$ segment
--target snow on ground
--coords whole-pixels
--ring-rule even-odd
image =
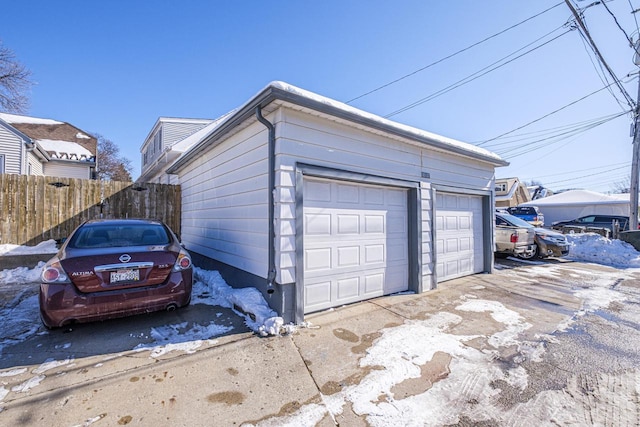
[[[463,297],[453,311],[437,313],[427,319],[406,321],[403,325],[384,329],[360,362],[361,367],[372,367],[371,371],[357,384],[347,386],[335,394],[322,396],[322,404],[306,404],[293,414],[261,421],[260,426],[293,426],[316,425],[329,413],[335,416],[350,407],[356,413],[365,416],[369,426],[435,425],[456,424],[463,413],[476,419],[496,420],[508,422],[517,419],[525,423],[550,423],[562,413],[571,418],[564,420],[571,423],[574,413],[562,409],[571,407],[572,402],[563,391],[551,391],[506,411],[494,396],[501,392],[490,385],[501,380],[520,390],[527,389],[528,374],[522,366],[508,368],[496,362],[501,348],[516,348],[518,355],[514,360],[539,362],[545,350],[543,343],[524,341],[520,335],[532,326],[517,312],[496,301],[481,300],[468,295]],[[192,304],[205,304],[230,308],[245,318],[246,324],[259,335],[273,335],[293,331],[293,326],[286,326],[255,288],[233,289],[224,281],[218,272],[196,268]],[[184,323],[153,328],[145,338],[152,337],[153,343],[139,344],[133,351],[150,351],[150,357],[156,358],[175,350],[194,353],[202,344],[229,330],[212,320],[209,325],[191,325]],[[571,247],[568,259],[585,262],[595,262],[620,268],[640,267],[640,254],[630,245],[591,234],[569,236]],[[38,318],[38,296],[30,296],[0,310],[4,331],[15,331],[10,338],[0,338],[0,355],[4,346],[14,344],[42,331]],[[448,375],[423,393],[401,399],[394,398],[393,388],[404,381],[419,377],[423,366],[431,360],[438,351],[451,355]],[[502,328],[486,338],[490,348],[481,351],[466,343],[481,336],[456,335],[448,331],[462,321],[462,312],[488,313]],[[611,278],[604,272],[602,278],[591,280],[589,288],[574,289],[573,294],[583,301],[583,308],[573,316],[579,316],[625,298],[610,286]],[[60,361],[48,360],[33,372],[35,376],[9,390],[0,386],[0,404],[9,392],[25,392],[39,385],[45,377],[44,373],[54,367],[72,363],[73,358]],[[17,281],[37,281],[41,266],[34,269],[19,268],[0,272],[0,285]],[[548,268],[545,274],[552,274],[559,266],[532,266],[532,270]],[[13,369],[0,374],[4,376],[20,375],[23,371]]]
[[[0,256],[7,255],[17,255],[40,254],[54,254],[58,251],[55,240],[51,240],[53,239],[42,242],[35,246],[23,246],[11,244],[0,244]]]

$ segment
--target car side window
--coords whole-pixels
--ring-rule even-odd
[[[505,226],[509,224],[504,220],[502,218],[496,217],[496,225],[503,226]]]
[[[588,223],[593,223],[595,221],[596,217],[592,215],[593,216],[588,216],[583,218],[579,220],[579,222]]]

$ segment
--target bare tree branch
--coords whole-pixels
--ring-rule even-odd
[[[2,45],[0,40],[0,110],[18,113],[24,113],[28,110],[29,104],[28,92],[34,83],[30,80],[31,73],[23,64],[19,63],[13,52],[8,48]]]
[[[112,141],[99,134],[92,134],[98,141],[97,152],[97,172],[98,178],[102,180],[123,181],[128,182],[132,181],[131,173],[133,169],[130,160],[120,155],[119,147]]]

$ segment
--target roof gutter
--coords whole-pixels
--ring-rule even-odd
[[[269,237],[268,254],[267,292],[267,294],[273,294],[275,290],[274,285],[276,277],[275,252],[276,237],[275,234],[275,209],[274,205],[275,201],[275,134],[275,126],[262,115],[262,109],[259,104],[255,109],[255,115],[258,121],[268,128],[268,188],[269,192],[268,203],[268,233]]]

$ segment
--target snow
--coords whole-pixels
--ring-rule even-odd
[[[0,119],[10,124],[14,123],[35,124],[52,125],[56,125],[63,124],[63,122],[58,121],[50,119],[37,118],[33,117],[4,113],[0,113]]]
[[[483,148],[439,135],[393,121],[359,109],[344,103],[328,98],[281,81],[273,81],[265,89],[271,87],[279,89],[301,97],[321,103],[331,107],[380,124],[388,128],[394,129],[414,135],[420,138],[425,138],[444,145],[495,160],[501,163],[505,161],[496,154]]]
[[[70,156],[75,155],[78,159],[83,158],[90,158],[94,156],[90,151],[75,142],[58,140],[41,139],[36,142],[46,151],[55,153],[55,157],[62,158],[64,154]]]
[[[0,256],[7,255],[17,255],[40,254],[54,254],[58,251],[55,240],[52,239],[42,242],[35,246],[25,246],[10,244],[0,244]]]
[[[443,425],[460,423],[460,414],[472,412],[476,420],[522,420],[524,425],[537,419],[540,424],[562,417],[570,423],[576,413],[561,410],[574,404],[565,391],[544,391],[536,398],[505,410],[496,397],[501,391],[491,385],[502,380],[522,392],[529,384],[527,370],[519,364],[525,361],[540,362],[545,351],[545,342],[553,342],[554,336],[536,336],[536,342],[525,341],[522,336],[532,326],[522,314],[500,302],[478,298],[470,294],[463,295],[450,311],[440,311],[421,320],[406,320],[402,325],[386,327],[359,361],[361,368],[370,367],[369,373],[356,384],[347,385],[333,395],[322,395],[321,403],[307,403],[294,413],[260,421],[259,426],[294,426],[315,425],[329,415],[334,417],[349,409],[373,426]],[[276,335],[293,332],[294,326],[286,325],[268,305],[256,288],[231,288],[218,272],[195,268],[192,304],[204,304],[229,308],[244,318],[246,325],[258,335]],[[136,346],[132,351],[149,353],[149,358],[158,358],[172,352],[193,353],[204,345],[214,344],[216,337],[230,331],[231,327],[218,325],[215,318],[203,325],[185,322],[153,328],[139,338],[152,340]],[[631,245],[594,234],[568,235],[571,247],[568,260],[597,263],[620,268],[640,268],[640,254]],[[11,337],[0,340],[0,356],[4,346],[15,344],[41,332],[38,316],[38,297],[34,294],[0,310],[4,330],[13,330]],[[570,326],[575,318],[607,306],[611,302],[624,300],[624,295],[611,286],[611,276],[604,272],[601,277],[591,280],[589,286],[571,289],[573,296],[582,300],[582,306],[571,318],[558,326],[558,330]],[[445,353],[451,357],[446,375],[422,393],[402,398],[394,397],[394,387],[405,381],[421,377],[421,367],[433,360],[437,353]],[[34,375],[9,389],[0,385],[0,404],[10,392],[25,393],[40,385],[50,373],[63,366],[73,366],[74,359],[70,357],[63,360],[48,359],[30,372]],[[495,332],[485,335],[461,335],[451,332],[454,327],[462,324],[464,313],[486,313],[498,326]],[[0,285],[17,281],[26,282],[38,280],[41,265],[33,269],[22,268],[0,271]],[[515,348],[514,365],[509,367],[496,362],[504,348]],[[549,264],[527,267],[541,276],[554,273],[556,266]],[[5,378],[25,374],[25,368],[0,371],[0,376]],[[479,338],[486,339],[487,348],[479,349],[468,343]],[[34,248],[1,248],[7,252],[31,253]],[[474,286],[474,290],[483,290],[484,286]]]

